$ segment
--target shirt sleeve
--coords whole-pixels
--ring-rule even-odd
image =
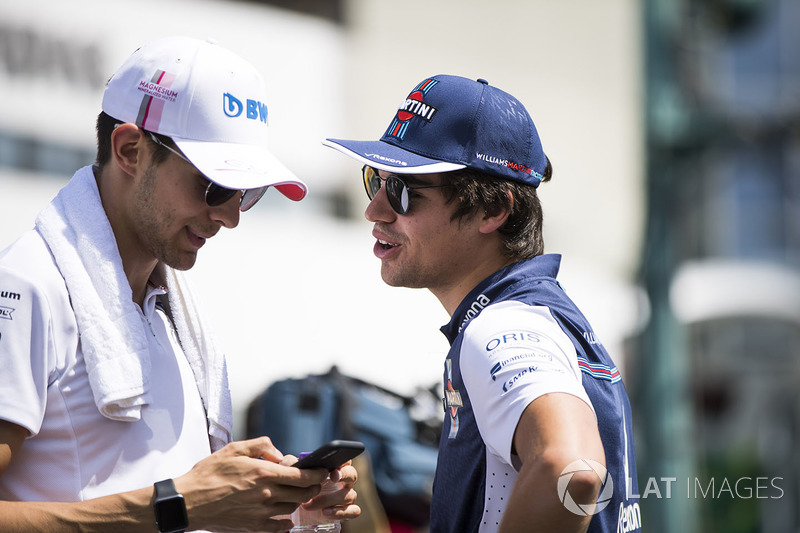
[[[0,266],[0,370],[0,418],[24,427],[34,436],[40,430],[45,410],[50,372],[53,366],[52,333],[50,308],[44,295],[28,280],[18,273]]]
[[[582,378],[574,345],[555,320],[547,307],[529,305],[514,301],[505,301],[488,307],[467,325],[461,347],[460,368],[480,433],[489,451],[513,466],[519,461],[512,461],[511,452],[515,430],[523,411],[529,404],[542,395],[559,392],[573,395],[583,400],[594,410],[590,400],[582,384]]]

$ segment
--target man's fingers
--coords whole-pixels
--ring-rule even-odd
[[[279,463],[283,460],[284,456],[273,444],[269,437],[265,436],[242,441],[233,442],[227,445],[223,450],[227,450],[234,455],[239,455],[254,458],[261,458],[275,463]]]
[[[354,505],[330,507],[323,510],[323,515],[340,520],[351,520],[360,516],[361,512],[361,508],[357,505]]]
[[[335,482],[340,482],[349,486],[353,486],[357,480],[357,470],[351,465],[353,461],[349,461],[346,464],[331,472],[330,475],[331,480]]]
[[[330,492],[323,492],[304,505],[303,506],[309,509],[314,510],[336,507],[348,506],[354,504],[357,498],[357,492],[349,486],[340,486],[337,490]]]
[[[293,455],[289,454],[284,456],[282,460],[280,462],[281,465],[287,466],[291,466],[295,463],[297,462],[298,458]]]

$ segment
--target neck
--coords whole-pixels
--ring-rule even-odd
[[[108,166],[102,170],[95,167],[94,171],[102,203],[115,237],[124,272],[131,288],[133,301],[142,308],[147,288],[147,284],[158,262],[155,257],[141,254],[141,247],[137,245],[135,234],[131,229],[124,207],[119,199],[128,197],[127,193],[121,189],[121,184],[126,183],[122,180],[114,179],[109,175],[114,170]]]
[[[147,284],[158,261],[149,262],[138,266],[131,266],[131,262],[126,263],[123,256],[123,268],[130,285],[132,292],[132,300],[142,308],[147,289]]]
[[[460,304],[473,289],[481,282],[492,274],[516,261],[517,260],[504,257],[498,257],[481,264],[470,270],[468,274],[447,287],[428,288],[435,295],[451,318]]]

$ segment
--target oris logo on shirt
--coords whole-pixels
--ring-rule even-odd
[[[518,331],[506,332],[501,335],[490,340],[486,346],[486,351],[491,352],[499,348],[504,348],[509,346],[513,346],[525,343],[537,343],[541,342],[541,337],[532,331]]]

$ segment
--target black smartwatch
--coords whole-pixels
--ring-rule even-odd
[[[155,489],[154,510],[157,528],[160,533],[183,533],[188,526],[188,517],[184,499],[182,495],[178,493],[172,479],[167,479],[154,484]]]

